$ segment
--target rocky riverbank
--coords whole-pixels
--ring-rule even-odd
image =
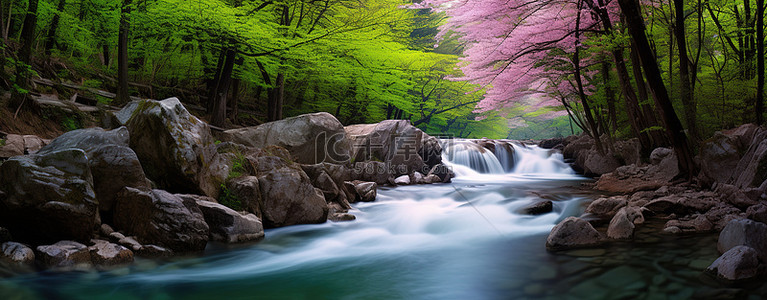
[[[441,149],[439,141],[404,121],[386,121],[376,124],[344,126],[329,113],[304,115],[258,126],[212,133],[208,125],[188,112],[177,98],[162,101],[144,100],[133,102],[103,122],[111,128],[93,128],[70,131],[50,141],[31,136],[9,135],[0,137],[0,215],[0,262],[9,268],[21,271],[48,269],[62,270],[103,269],[132,262],[135,256],[155,257],[200,252],[209,242],[236,243],[259,240],[264,237],[264,229],[294,225],[353,220],[350,203],[375,200],[378,185],[448,183],[452,175],[441,162]]]
[[[653,150],[648,162],[642,161],[638,144],[635,140],[616,142],[614,151],[604,154],[599,153],[593,145],[593,139],[587,136],[541,141],[541,146],[563,150],[565,157],[573,161],[574,167],[598,179],[592,189],[605,193],[603,197],[590,203],[581,217],[568,217],[553,228],[545,244],[550,251],[578,248],[599,247],[607,242],[633,240],[635,230],[649,219],[661,220],[666,223],[662,228],[663,234],[676,235],[705,232],[719,232],[718,244],[714,246],[723,255],[707,268],[707,272],[726,282],[748,281],[766,275],[767,237],[767,146],[767,129],[748,124],[731,130],[719,132],[703,143],[696,159],[701,171],[692,182],[680,179],[675,155],[671,149],[661,148]]]

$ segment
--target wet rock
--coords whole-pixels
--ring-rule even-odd
[[[104,236],[108,237],[110,235],[114,232],[114,230],[110,225],[106,224],[102,224],[100,227],[100,233]]]
[[[437,175],[431,174],[433,175],[427,175],[424,179],[424,184],[430,184],[441,183],[442,181]]]
[[[423,184],[425,183],[424,176],[422,173],[418,172],[414,172],[411,176],[411,182],[414,184]]]
[[[615,197],[604,198],[600,198],[590,203],[585,212],[593,214],[601,218],[609,219],[613,217],[620,209],[628,204],[627,197],[623,196],[613,196]]]
[[[189,113],[176,97],[161,101],[147,100],[134,101],[126,105],[116,116],[120,123],[128,128],[130,135],[130,146],[136,153],[147,176],[160,187],[175,192],[201,194],[217,198],[220,191],[220,186],[228,176],[231,162],[229,156],[219,155],[208,125]]]
[[[731,220],[720,233],[717,246],[719,252],[724,253],[738,246],[747,246],[754,249],[761,260],[767,259],[767,225],[747,219]]]
[[[376,161],[369,161],[365,162],[359,162],[355,163],[354,167],[351,171],[351,177],[357,180],[374,182],[380,185],[384,185],[393,180],[395,171],[389,168],[391,167],[385,163]]]
[[[67,149],[39,155],[13,157],[0,165],[0,189],[7,194],[0,198],[0,224],[12,231],[17,239],[36,243],[48,243],[64,239],[89,241],[98,225],[98,204],[93,189],[93,180],[86,155],[81,149]]]
[[[4,242],[0,247],[0,258],[4,260],[13,264],[22,265],[30,265],[34,264],[35,260],[35,255],[33,250],[25,245],[20,243],[12,242]]]
[[[562,145],[566,144],[566,142],[565,138],[559,137],[555,138],[553,138],[541,140],[538,144],[539,147],[546,149],[552,149],[560,145]]]
[[[620,166],[613,172],[602,175],[597,182],[595,188],[598,190],[607,192],[628,194],[640,191],[654,190],[669,183],[652,177],[647,174],[649,167],[639,167],[636,165]]]
[[[394,183],[397,185],[407,185],[411,184],[411,181],[409,176],[407,175],[403,175],[394,179]]]
[[[377,184],[374,182],[354,181],[348,182],[348,181],[344,183],[347,185],[347,189],[352,191],[353,196],[352,202],[371,202],[376,200],[377,194]]]
[[[46,268],[53,268],[61,270],[84,269],[90,268],[91,264],[91,257],[87,246],[73,241],[61,241],[51,245],[38,246],[36,256],[40,264]]]
[[[222,140],[259,148],[263,148],[267,146],[279,146],[288,150],[295,161],[302,164],[316,164],[324,162],[337,163],[344,163],[349,161],[351,148],[343,126],[333,115],[323,112],[307,114],[263,124],[258,126],[227,130],[223,132]]]
[[[262,211],[263,215],[262,222],[266,228],[270,228],[302,224],[311,224],[322,223],[327,220],[328,208],[326,201],[321,191],[315,189],[307,175],[296,165],[291,165],[262,172],[258,179],[263,201]]]
[[[227,186],[229,190],[240,202],[243,210],[254,214],[261,219],[262,213],[263,201],[259,182],[257,176],[241,176],[241,177],[229,180]]]
[[[194,200],[180,198],[163,190],[154,190],[146,192],[131,188],[126,188],[118,194],[115,210],[114,224],[119,230],[131,235],[137,236],[142,242],[164,246],[176,252],[200,251],[205,248],[209,234],[209,229],[198,206]]]
[[[686,215],[696,213],[704,213],[719,203],[719,202],[714,193],[710,192],[684,192],[686,193],[666,196],[651,201],[644,206],[646,208],[655,213],[664,214],[669,214]]]
[[[553,228],[548,237],[546,245],[548,250],[563,250],[577,248],[591,247],[600,244],[601,240],[601,236],[599,232],[594,229],[592,225],[588,222],[579,218],[573,217],[568,217]]]
[[[102,240],[92,240],[93,246],[88,247],[91,257],[93,263],[99,266],[105,267],[126,264],[133,262],[133,252],[125,247]]]
[[[714,224],[715,229],[721,231],[726,225],[730,221],[734,219],[741,219],[745,217],[741,210],[729,204],[721,202],[722,203],[718,203],[707,212],[705,213],[706,217],[710,222]]]
[[[761,202],[748,208],[746,212],[746,217],[749,219],[759,222],[763,223],[767,223],[767,203],[763,202]]]
[[[714,273],[720,278],[732,281],[751,279],[757,276],[760,272],[759,267],[760,265],[757,251],[751,247],[739,245],[730,249],[710,265],[707,269],[707,271]]]
[[[439,183],[437,182],[447,183],[451,182],[451,178],[455,177],[455,175],[450,169],[450,168],[443,164],[439,164],[432,167],[430,171],[428,172],[426,177],[428,178],[432,176],[437,176],[440,180],[432,183]],[[433,180],[428,181],[434,181]]]
[[[134,237],[124,237],[124,236],[118,240],[117,243],[132,250],[133,251],[141,251],[143,247]]]
[[[673,227],[679,228],[683,232],[708,232],[714,230],[714,225],[707,219],[705,215],[697,214],[686,218],[675,220],[669,220],[665,226],[666,228]]]
[[[552,212],[553,208],[553,202],[549,200],[545,201],[541,201],[537,202],[527,205],[520,209],[520,213],[528,215],[538,215],[547,213]]]
[[[667,226],[663,229],[663,233],[668,234],[673,234],[671,235],[683,233],[682,232],[682,231],[679,227],[673,226]]]
[[[198,199],[196,202],[203,214],[206,222],[210,228],[210,236],[212,240],[230,243],[246,242],[260,239],[264,237],[264,230],[261,222],[254,214],[241,214],[220,204],[209,201]]]
[[[173,255],[173,251],[169,249],[162,247],[154,245],[148,244],[150,245],[143,245],[140,250],[136,252],[136,255],[143,257],[152,258],[156,258],[169,257]]]

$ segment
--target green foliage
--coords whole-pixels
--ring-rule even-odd
[[[241,200],[231,191],[228,188],[225,184],[221,184],[220,188],[221,188],[219,199],[218,198],[219,203],[223,205],[236,211],[243,211],[243,206]]]
[[[6,144],[6,140],[4,139],[0,139],[0,147],[5,146]]]
[[[81,124],[80,123],[77,118],[70,116],[65,116],[61,121],[62,128],[66,131],[70,131],[82,128]]]
[[[228,180],[240,177],[246,172],[245,165],[248,162],[244,155],[237,153],[235,157],[232,162],[232,166],[229,173],[227,177],[227,181]]]

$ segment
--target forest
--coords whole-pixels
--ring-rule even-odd
[[[371,123],[386,119],[406,119],[430,134],[480,138],[542,138],[584,132],[593,136],[608,135],[608,140],[638,137],[645,150],[689,140],[694,145],[717,131],[750,122],[761,123],[763,118],[764,46],[763,1],[612,1],[600,0],[490,1],[466,0],[383,1],[305,0],[287,1],[147,0],[4,0],[0,6],[0,34],[3,40],[0,64],[0,87],[12,93],[4,106],[14,112],[24,105],[27,95],[52,94],[65,100],[74,94],[71,90],[41,86],[32,81],[38,77],[113,92],[115,97],[92,96],[101,103],[120,106],[134,97],[158,99],[175,96],[202,109],[198,112],[216,126],[225,127],[259,124],[309,112],[324,111],[332,113],[344,124]]]

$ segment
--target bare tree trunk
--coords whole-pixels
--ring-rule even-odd
[[[230,120],[235,124],[239,123],[239,116],[238,107],[241,79],[233,79],[232,84],[232,93],[231,98],[228,104],[231,109]]]
[[[118,90],[116,100],[115,98],[116,104],[124,104],[130,101],[128,82],[128,37],[130,26],[130,14],[131,10],[130,6],[132,0],[123,0],[121,12],[118,40]]]
[[[269,94],[268,109],[268,121],[274,121],[282,119],[282,107],[284,99],[284,73],[278,73],[276,80],[275,87],[271,89]]]
[[[674,28],[677,44],[679,56],[680,74],[680,86],[681,98],[684,109],[684,113],[690,137],[694,141],[698,141],[699,137],[697,129],[696,117],[697,111],[696,103],[691,89],[690,62],[687,52],[685,23],[684,4],[684,0],[674,0],[674,4],[676,13],[675,24]]]
[[[680,170],[687,175],[688,180],[696,175],[696,168],[691,150],[681,122],[674,111],[673,106],[665,86],[661,78],[661,74],[656,59],[652,54],[649,43],[645,34],[644,21],[639,11],[638,4],[632,0],[619,0],[619,4],[627,19],[627,26],[630,34],[636,45],[649,86],[655,100],[657,109],[661,111],[667,132],[671,138],[675,153],[677,153]]]
[[[37,21],[38,0],[29,0],[27,12],[25,17],[21,34],[21,39],[22,45],[19,51],[18,58],[21,63],[17,62],[16,69],[16,85],[22,89],[26,89],[28,85],[28,76],[30,75],[27,68],[31,63],[31,51],[34,38]],[[9,104],[9,108],[16,110],[20,109],[24,102],[27,96],[27,93],[19,93],[14,89]]]
[[[603,83],[605,87],[605,91],[608,108],[609,122],[613,130],[617,130],[617,115],[615,103],[615,95],[610,85],[609,79],[610,73],[610,63],[606,61],[602,62]]]
[[[573,58],[575,80],[577,84],[578,92],[591,133],[590,135],[594,138],[596,147],[600,154],[604,154],[604,149],[599,134],[598,126],[594,118],[587,98],[586,98],[581,76],[580,59],[580,39],[580,18],[581,7],[583,2],[579,0],[578,3],[578,11],[576,19],[576,23],[575,36],[576,36],[575,51]]]
[[[227,102],[228,90],[231,83],[231,77],[233,70],[236,52],[234,49],[230,48],[226,50],[224,66],[220,73],[220,77],[216,88],[215,87],[216,93],[212,99],[213,105],[213,109],[211,115],[211,124],[215,126],[224,127],[226,123]]]
[[[757,91],[755,107],[756,118],[756,122],[759,126],[763,123],[764,87],[765,76],[764,63],[765,58],[764,43],[764,0],[757,0],[756,3],[757,7],[756,10],[756,35],[757,57]]]
[[[56,41],[55,40],[56,35],[59,24],[60,15],[59,14],[63,12],[66,4],[66,0],[59,0],[57,11],[53,16],[51,22],[50,28],[49,28],[45,42],[45,54],[50,55]]]

